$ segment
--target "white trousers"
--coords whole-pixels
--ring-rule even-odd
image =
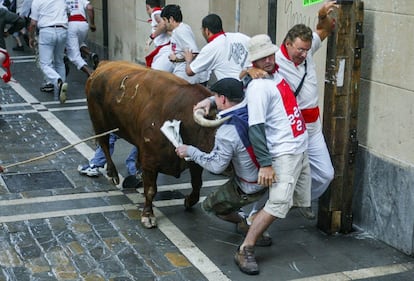
[[[68,36],[66,46],[66,53],[69,59],[78,69],[80,69],[87,64],[85,60],[81,57],[80,47],[87,45],[85,43],[87,38],[89,26],[86,21],[70,21],[68,25]]]
[[[47,80],[51,82],[55,85],[55,90],[57,87],[57,82],[60,78],[63,82],[66,80],[65,67],[63,59],[64,57],[64,53],[67,37],[67,29],[60,27],[46,27],[40,29],[39,34],[39,60],[40,66]]]
[[[308,132],[309,137],[308,146],[308,154],[311,171],[312,184],[311,187],[311,199],[314,200],[320,197],[326,190],[334,177],[334,171],[329,152],[322,132],[322,128],[320,118],[315,122],[306,124]]]

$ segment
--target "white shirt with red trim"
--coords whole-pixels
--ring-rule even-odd
[[[199,52],[192,29],[188,24],[182,22],[172,31],[171,40],[171,51],[175,54],[177,59],[180,60],[184,59],[184,50],[188,49],[189,50],[194,53],[198,53]],[[208,76],[207,72],[199,73],[193,76],[188,76],[185,71],[186,65],[185,61],[183,62],[174,63],[174,68],[173,73],[178,76],[186,80],[192,84],[204,82],[208,80]]]
[[[307,54],[306,60],[307,62],[307,76],[306,76],[301,90],[296,98],[300,109],[304,109],[313,108],[318,106],[318,90],[316,68],[312,55],[321,47],[321,42],[320,38],[316,32],[314,32],[311,50]],[[299,85],[305,73],[304,61],[302,64],[296,66],[282,51],[282,46],[276,53],[276,62],[279,67],[278,71],[290,85],[293,93]]]
[[[248,52],[247,48],[247,44],[250,39],[247,35],[240,33],[225,33],[215,38],[201,49],[201,50],[197,57],[191,62],[190,67],[194,73],[198,73],[202,71],[206,71],[210,72],[213,71],[218,81],[219,80],[227,77],[238,79],[238,81],[241,70],[248,65],[247,56]]]
[[[156,47],[159,46],[167,44],[170,40],[170,37],[167,32],[165,32],[160,34],[154,38],[153,42]],[[153,33],[157,28],[158,24],[158,23],[156,19],[158,14],[158,18],[162,20],[160,16],[161,12],[161,10],[156,10],[152,12],[151,17],[151,28]]]
[[[91,2],[87,0],[66,0],[66,3],[70,12],[70,15],[82,15],[86,20],[87,18],[86,11],[87,5]]]
[[[286,81],[276,72],[273,79],[255,79],[250,82],[246,90],[246,94],[248,107],[249,121],[249,126],[260,124],[265,124],[265,130],[267,146],[272,157],[276,157],[287,154],[296,154],[303,153],[307,148],[308,135],[305,123],[299,109],[294,95]]]

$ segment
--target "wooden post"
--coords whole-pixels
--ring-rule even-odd
[[[334,32],[328,39],[324,102],[323,125],[324,133],[335,171],[335,177],[328,189],[319,200],[318,220],[317,225],[324,232],[330,234],[339,232],[348,234],[352,229],[352,205],[354,174],[355,156],[358,148],[357,133],[357,119],[360,82],[360,71],[361,51],[363,44],[362,24],[363,20],[363,1],[357,0],[353,1],[336,1],[341,5],[337,12],[336,27]]]

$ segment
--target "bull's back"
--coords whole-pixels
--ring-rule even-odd
[[[186,85],[188,82],[170,73],[162,71],[156,70],[133,63],[126,61],[102,61],[93,73],[88,79],[86,85],[86,93],[87,97],[92,94],[96,94],[94,90],[102,91],[102,87],[119,87],[132,80],[136,83],[144,83],[144,81],[157,81],[157,83],[151,86],[162,85]],[[125,82],[122,85],[121,82]]]
[[[100,63],[98,67],[87,81],[86,92],[90,116],[96,133],[100,133],[115,128],[120,128],[119,135],[149,154],[162,154],[165,158],[165,153],[159,153],[163,150],[168,150],[169,155],[178,160],[168,140],[160,133],[160,127],[168,120],[178,120],[182,121],[181,132],[184,143],[199,145],[199,134],[206,135],[206,130],[199,127],[192,118],[192,108],[197,102],[212,94],[205,87],[198,85],[191,85],[186,81],[170,73],[155,70],[132,63],[123,61],[105,61]],[[201,139],[209,139],[204,137]]]

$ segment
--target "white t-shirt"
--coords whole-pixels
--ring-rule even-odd
[[[193,32],[191,28],[188,24],[182,22],[172,31],[171,40],[171,51],[175,54],[177,59],[184,59],[184,50],[188,49],[194,53],[197,53],[199,50],[196,44],[195,38]],[[178,76],[186,80],[192,84],[206,82],[208,76],[206,72],[199,73],[193,76],[188,76],[185,70],[186,66],[186,62],[181,62],[177,63],[174,63],[174,68],[173,73]]]
[[[87,0],[66,0],[66,3],[70,12],[70,15],[82,15],[85,19],[87,18],[86,11],[87,5],[91,2]]]
[[[159,46],[167,44],[170,40],[170,36],[165,32],[164,32],[155,37],[153,41],[155,46]],[[157,14],[160,19],[161,10],[155,10],[151,15],[151,24],[152,32],[153,32],[157,29],[158,23],[156,19]]]
[[[265,124],[265,131],[268,149],[272,157],[276,157],[287,154],[296,154],[304,152],[307,148],[308,135],[306,129],[305,123],[299,109],[295,98],[286,81],[277,73],[275,73],[273,79],[255,79],[250,82],[246,90],[246,95],[248,107],[249,121],[249,126],[260,124]]]
[[[241,33],[225,33],[215,38],[202,48],[200,52],[190,65],[191,70],[195,73],[206,71],[210,72],[213,71],[218,81],[219,80],[227,77],[238,79],[241,71],[248,64],[247,57],[248,53],[247,44],[250,39],[250,37]]]
[[[57,25],[61,25],[67,28],[68,25],[67,8],[65,0],[33,0],[31,9],[31,13],[30,17],[37,22],[37,26],[39,29],[45,27]]]
[[[307,66],[307,76],[306,76],[301,90],[296,98],[300,109],[304,109],[313,108],[318,106],[318,87],[317,82],[316,67],[312,57],[313,53],[317,51],[321,46],[321,41],[319,36],[314,31],[311,50],[308,53],[306,58]],[[278,71],[285,79],[289,84],[294,93],[297,88],[305,73],[305,61],[301,64],[296,66],[282,51],[282,48],[278,48],[280,49],[276,53],[276,62],[279,66]]]

